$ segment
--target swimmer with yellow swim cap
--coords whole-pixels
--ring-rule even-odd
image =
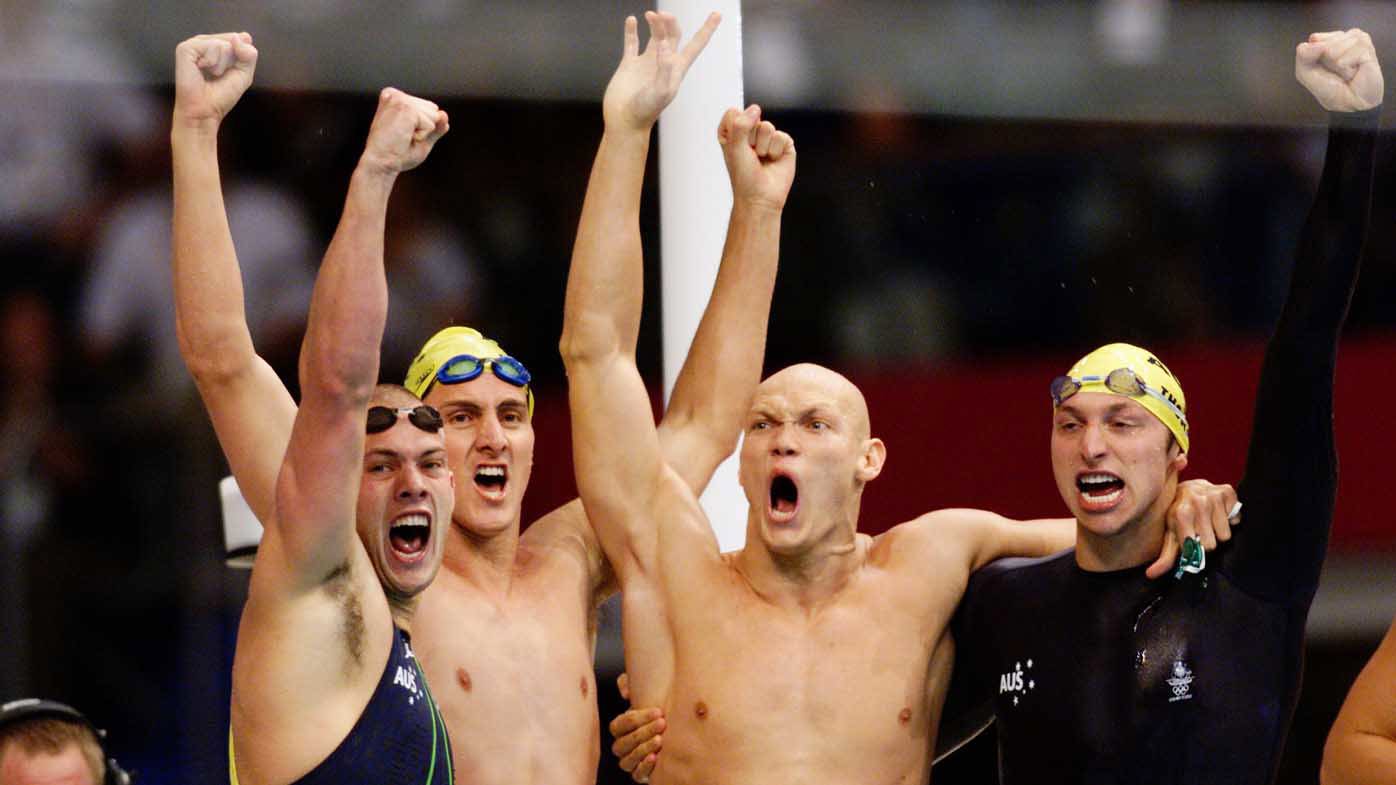
[[[1189,442],[1185,397],[1177,377],[1152,353],[1127,343],[1106,344],[1077,361],[1066,374],[1053,380],[1050,389],[1054,409],[1051,448],[1053,471],[1058,490],[1078,523],[1078,558],[1085,569],[1105,569],[1125,553],[1143,558],[1157,553],[1164,529],[1164,516],[1174,497],[1180,472],[1187,466]]]

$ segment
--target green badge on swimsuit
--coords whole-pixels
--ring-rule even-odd
[[[1201,544],[1200,538],[1196,536],[1189,536],[1183,541],[1180,555],[1174,575],[1175,579],[1181,579],[1185,573],[1201,573],[1205,567],[1205,551]]]

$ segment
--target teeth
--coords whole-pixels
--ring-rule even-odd
[[[1103,504],[1112,503],[1122,495],[1124,489],[1118,489],[1105,495],[1101,495],[1087,494],[1092,502]]]
[[[479,476],[491,476],[504,477],[505,471],[503,467],[497,466],[482,466],[477,468],[476,475]]]
[[[1081,477],[1079,482],[1083,484],[1102,484],[1115,482],[1119,479],[1109,474],[1089,474]]]
[[[429,526],[429,520],[426,515],[418,514],[414,514],[401,517],[392,523],[392,528],[394,529],[405,526],[417,526],[424,527]]]

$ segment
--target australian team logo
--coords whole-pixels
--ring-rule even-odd
[[[1194,679],[1193,673],[1182,660],[1176,660],[1172,669],[1172,676],[1166,680],[1172,691],[1172,695],[1169,699],[1170,703],[1192,699],[1191,685]]]
[[[412,665],[405,666],[397,665],[393,680],[394,685],[404,688],[410,695],[408,699],[409,705],[414,705],[417,699],[422,697],[417,676],[417,669]],[[411,660],[416,659],[409,646],[404,640],[405,658]]]
[[[1030,657],[1025,663],[1021,661],[1016,662],[1013,670],[1000,675],[999,696],[1011,695],[1012,705],[1018,706],[1021,699],[1025,698],[1028,693],[1035,689],[1035,680],[1031,675],[1033,661]]]

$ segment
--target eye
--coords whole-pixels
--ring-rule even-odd
[[[827,422],[820,420],[814,420],[810,422],[808,427],[812,430],[819,431],[828,430],[830,426]]]
[[[1072,421],[1061,421],[1057,423],[1057,430],[1066,433],[1073,433],[1079,429],[1079,423]]]
[[[523,422],[523,417],[517,411],[506,411],[500,415],[501,422],[508,424],[519,424]]]
[[[463,410],[458,410],[448,415],[446,422],[453,425],[465,425],[473,422],[473,417],[470,413]]]
[[[770,423],[764,420],[760,420],[753,423],[750,427],[750,431],[761,431],[769,429]]]
[[[385,474],[391,471],[392,468],[390,464],[383,462],[375,462],[370,464],[366,468],[366,472],[370,474]]]

